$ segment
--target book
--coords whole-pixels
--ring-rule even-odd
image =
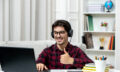
[[[92,35],[91,33],[86,33],[84,36],[85,40],[84,38],[85,42],[85,43],[87,47],[87,49],[94,48],[93,42]]]
[[[95,64],[93,63],[87,63],[89,64],[85,64],[85,66],[90,67],[95,67]]]
[[[87,63],[89,64],[85,64],[85,65],[82,69],[83,72],[86,71],[90,71],[95,72],[96,70],[95,64],[93,63]]]
[[[111,39],[111,37],[110,37],[107,50],[109,50]]]
[[[90,31],[94,31],[93,22],[93,17],[89,15],[88,16],[88,30]]]
[[[113,36],[113,43],[112,50],[115,50],[115,36]]]
[[[105,10],[104,5],[102,4],[88,4],[88,12],[104,12]]]
[[[111,41],[110,50],[112,50],[113,44],[113,36],[112,34]]]
[[[85,23],[84,27],[84,31],[88,31],[88,17],[86,16],[83,18],[85,19],[84,22]]]

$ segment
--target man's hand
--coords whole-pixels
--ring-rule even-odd
[[[60,58],[60,62],[63,64],[73,64],[74,60],[72,57],[71,58],[69,54],[65,49],[64,47],[64,53],[66,54],[61,55]]]
[[[40,63],[36,64],[36,66],[38,71],[43,71],[44,69],[47,70],[49,69],[42,63]]]

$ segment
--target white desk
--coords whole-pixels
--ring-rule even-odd
[[[43,72],[82,72],[82,70],[80,69],[52,69],[52,70],[40,71]],[[109,72],[120,72],[120,70],[112,69],[110,69]]]
[[[59,70],[61,69],[57,70],[58,69],[54,70],[50,70],[50,72],[82,72],[82,70],[80,69],[65,69]]]
[[[120,70],[112,69],[110,69],[109,72],[120,72]]]
[[[82,70],[80,69],[53,69],[51,70],[50,70],[46,71],[48,70],[44,71],[40,71],[43,72],[82,72]]]

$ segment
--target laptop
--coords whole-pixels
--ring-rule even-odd
[[[23,47],[25,48],[21,47],[9,47],[1,46],[0,49],[0,61],[1,67],[4,72],[37,72],[35,60],[34,51],[32,48],[27,48]]]

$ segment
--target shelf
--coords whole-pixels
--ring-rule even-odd
[[[110,0],[112,1],[114,6],[110,10],[110,12],[106,12],[107,10],[104,6],[104,5],[106,1],[102,0],[82,0],[83,4],[82,3],[81,14],[82,18],[81,19],[82,23],[81,21],[82,35],[83,43],[85,43],[88,48],[87,47],[85,51],[88,55],[90,57],[94,59],[94,56],[106,56],[108,58],[107,61],[109,63],[113,65],[114,67],[115,63],[115,57],[116,51],[117,50],[116,45],[115,42],[116,44],[116,26],[117,22],[116,24],[117,19],[116,17],[117,15],[118,17],[116,9],[117,11],[116,5],[117,1],[115,0]],[[104,47],[102,51],[99,47],[102,45],[104,45]],[[107,23],[107,28],[101,26],[106,26]],[[108,50],[111,49],[116,49],[116,50]],[[102,42],[104,43],[101,43]],[[92,47],[94,48],[91,48]]]
[[[84,31],[84,33],[105,33],[114,34],[116,32],[112,31]]]
[[[103,15],[115,15],[115,12],[109,12],[111,13],[107,12],[84,12],[83,14],[87,15],[91,14],[89,15],[96,15],[94,14]]]
[[[90,49],[86,49],[86,51],[95,52],[109,52],[114,53],[116,51],[114,50],[100,50]]]

